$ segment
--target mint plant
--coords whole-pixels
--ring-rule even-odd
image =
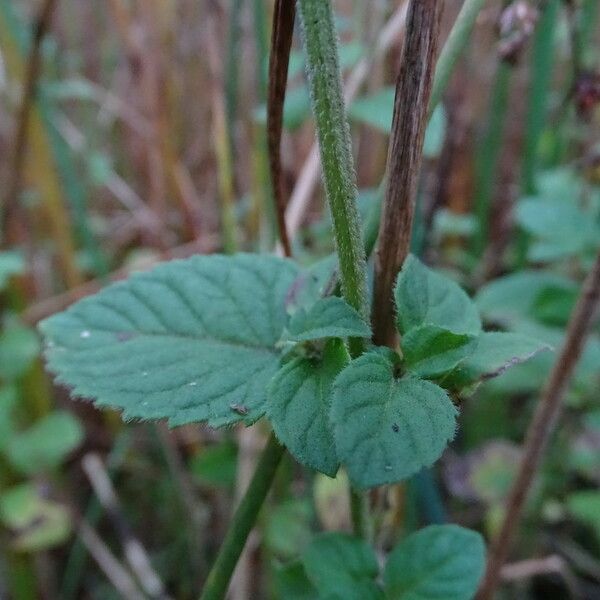
[[[472,597],[483,569],[483,543],[477,534],[452,526],[423,530],[408,538],[389,556],[380,586],[378,563],[367,541],[370,526],[365,495],[360,490],[402,481],[435,462],[455,435],[461,394],[542,350],[546,345],[517,334],[484,330],[477,306],[454,281],[428,268],[413,256],[407,256],[393,290],[399,347],[375,346],[371,341],[369,289],[349,131],[341,89],[337,39],[329,0],[298,0],[298,10],[304,36],[309,87],[321,154],[324,184],[336,240],[341,296],[331,295],[329,285],[318,286],[295,303],[295,292],[310,275],[293,260],[261,255],[205,256],[170,262],[111,286],[41,323],[48,367],[75,397],[92,399],[97,406],[121,409],[125,420],[167,419],[171,427],[198,422],[214,427],[251,425],[266,416],[273,431],[204,589],[203,598],[223,598],[236,562],[270,486],[285,447],[303,465],[333,477],[342,464],[353,483],[352,512],[357,537],[330,534],[317,538],[304,555],[301,570],[319,598],[432,598],[442,588],[444,598],[465,599]]]

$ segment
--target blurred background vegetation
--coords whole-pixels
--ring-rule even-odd
[[[266,151],[266,84],[272,0],[0,0],[0,398],[0,599],[195,598],[265,437],[262,429],[222,431],[188,426],[169,432],[163,424],[122,423],[117,413],[100,412],[73,400],[44,373],[36,322],[112,281],[166,259],[200,253],[274,250],[276,230]],[[600,5],[598,0],[487,0],[470,43],[428,127],[412,250],[471,290],[488,324],[530,334],[560,348],[571,309],[600,244]],[[567,395],[567,408],[527,509],[526,520],[504,576],[503,598],[600,598],[600,328],[595,327]],[[421,524],[453,520],[493,536],[519,456],[523,434],[554,357],[545,353],[481,387],[464,405],[459,435],[435,470],[373,494],[380,552]],[[406,5],[403,0],[339,0],[335,3],[364,220],[373,219],[384,169]],[[297,555],[318,529],[349,528],[345,475],[334,480],[302,470],[288,458],[237,573],[230,598],[299,598],[295,580],[279,566]],[[317,265],[334,251],[328,214],[324,210],[302,54],[296,38],[291,60],[282,154],[294,254],[306,265]],[[445,0],[444,39],[461,5],[461,0]]]

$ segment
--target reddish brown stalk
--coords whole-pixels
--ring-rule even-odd
[[[505,515],[499,534],[493,543],[489,555],[486,573],[477,596],[478,600],[491,600],[498,584],[502,567],[506,560],[523,510],[524,503],[540,465],[543,454],[559,417],[563,398],[573,372],[580,357],[591,329],[600,298],[600,252],[592,270],[587,278],[568,325],[565,343],[557,359],[527,432],[524,444],[523,454],[517,476],[510,491],[506,505]]]
[[[45,0],[33,27],[33,39],[26,70],[22,100],[17,119],[17,126],[10,169],[4,210],[0,215],[2,219],[0,230],[3,234],[4,240],[4,245],[9,245],[11,236],[8,230],[18,209],[18,198],[21,187],[26,154],[29,125],[36,94],[36,90],[41,70],[41,63],[42,55],[41,50],[42,42],[50,26],[51,19],[57,4],[59,0]]]
[[[292,42],[295,17],[295,0],[276,0],[274,9],[269,68],[269,77],[267,111],[267,131],[269,160],[272,186],[280,239],[285,256],[291,256],[291,246],[285,218],[286,205],[282,169],[280,148],[282,135],[284,104],[287,84],[289,61]]]
[[[387,169],[387,184],[380,228],[380,240],[375,263],[375,284],[372,314],[374,342],[379,345],[396,346],[396,333],[394,323],[393,287],[398,273],[409,251],[415,203],[429,103],[438,47],[442,6],[441,0],[411,0],[408,12],[401,67],[397,82],[393,121]]]

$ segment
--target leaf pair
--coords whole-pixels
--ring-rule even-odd
[[[398,328],[402,336],[402,350],[407,371],[421,378],[432,379],[447,389],[459,391],[501,374],[508,368],[527,360],[548,346],[534,339],[514,333],[483,331],[479,312],[476,305],[456,283],[427,268],[414,257],[409,256],[399,276],[396,288],[396,299],[398,314]]]
[[[483,572],[485,557],[485,547],[480,534],[454,525],[439,525],[425,528],[407,537],[389,554],[383,573],[383,589],[377,582],[379,567],[373,551],[364,541],[345,534],[327,533],[317,536],[303,554],[300,561],[287,566],[279,574],[280,585],[286,589],[286,598],[319,598],[353,600],[375,599],[400,600],[469,600],[474,595]]]

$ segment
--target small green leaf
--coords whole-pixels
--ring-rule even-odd
[[[5,287],[10,277],[22,273],[25,268],[25,262],[22,255],[18,252],[14,251],[8,251],[6,252],[0,252],[0,291]]]
[[[482,538],[478,533],[453,525],[434,525],[425,528],[411,535],[397,546],[389,556],[385,569],[384,576],[386,597],[390,600],[470,600],[475,594],[485,566],[485,546]]]
[[[398,315],[397,320],[399,331],[404,334],[412,328],[427,324],[439,326],[458,334],[466,334],[477,335],[481,330],[481,322],[477,308],[464,291],[458,284],[428,268],[414,256],[408,255],[397,280],[395,291],[396,306]]]
[[[526,231],[537,238],[537,242],[531,245],[527,257],[534,262],[548,262],[575,255],[598,247],[600,238],[600,230],[594,218],[592,213],[587,213],[576,205],[570,193],[568,199],[555,199],[538,197],[525,199],[519,202],[516,209],[516,220]]]
[[[395,87],[391,86],[385,88],[374,94],[357,99],[351,104],[348,112],[351,120],[368,125],[384,133],[389,134],[391,130],[395,95]],[[438,106],[434,111],[427,127],[425,135],[423,153],[427,157],[434,157],[440,154],[446,130],[446,116],[442,106]]]
[[[237,460],[238,450],[236,444],[229,440],[224,440],[221,442],[201,449],[192,459],[190,463],[190,469],[194,477],[200,482],[205,485],[217,487],[233,487],[235,483],[237,468]]]
[[[277,436],[295,458],[301,463],[331,476],[335,475],[339,465],[329,419],[329,412],[331,401],[331,388],[336,377],[349,361],[349,356],[343,342],[334,339],[327,343],[321,359],[296,358],[284,365],[270,383],[268,390],[267,413]]]
[[[567,499],[567,509],[574,518],[592,528],[598,540],[600,541],[600,491],[594,490],[580,490],[569,495]]]
[[[20,325],[13,325],[6,329],[0,336],[0,379],[7,381],[13,381],[24,375],[30,367],[40,351],[40,345],[38,337],[35,332],[28,328]]]
[[[314,340],[326,338],[371,337],[371,331],[369,326],[354,308],[341,298],[337,297],[329,297],[320,299],[309,309],[300,308],[293,316],[288,327],[289,339],[297,342]]]
[[[35,484],[31,483],[26,483],[10,488],[0,496],[0,520],[15,534],[12,543],[14,548],[20,551],[28,551],[35,552],[55,546],[64,542],[70,534],[71,526],[70,515],[64,506],[43,498]]]
[[[127,281],[111,285],[95,296],[82,300],[64,312],[43,322],[41,328],[48,341],[46,355],[50,370],[57,374],[58,381],[71,387],[76,396],[93,399],[97,405],[122,408],[127,419],[168,418],[171,425],[206,421],[215,427],[240,422],[252,423],[263,415],[267,384],[280,366],[276,347],[286,323],[285,299],[298,270],[291,261],[266,256],[241,254],[236,256],[197,256],[190,259],[163,264],[148,272],[134,275]]]
[[[481,288],[478,292],[475,300],[485,320],[508,326],[527,316],[536,317],[537,309],[541,299],[551,291],[564,295],[571,296],[578,293],[578,285],[573,281],[565,277],[552,273],[541,271],[526,270],[498,278]]]
[[[311,504],[308,499],[294,499],[283,502],[268,512],[264,529],[264,542],[270,553],[282,559],[291,559],[298,556],[306,547],[312,536],[311,527],[311,522],[314,518]]]
[[[500,375],[513,366],[525,362],[540,352],[551,348],[547,344],[523,335],[507,332],[485,332],[480,335],[475,342],[473,352],[450,373],[441,380],[445,388],[460,389]]]
[[[319,600],[319,595],[307,576],[303,565],[300,561],[296,561],[275,569],[275,582],[278,593],[277,597],[286,600]]]
[[[371,548],[365,541],[343,533],[325,533],[317,536],[304,553],[302,560],[307,576],[319,593],[319,597],[331,600],[378,600],[384,597],[375,580],[379,571],[376,558]]]
[[[351,480],[360,487],[371,487],[403,480],[438,459],[455,432],[456,409],[445,392],[435,384],[412,377],[395,378],[392,364],[378,353],[368,353],[352,362],[335,380],[331,415],[339,459],[347,466]]]
[[[445,329],[431,325],[423,325],[410,330],[402,337],[402,346],[406,367],[413,375],[428,379],[438,377],[453,369],[473,352],[475,337],[464,334],[457,334]]]
[[[49,470],[59,466],[69,453],[73,451],[82,441],[84,433],[79,421],[70,413],[63,411],[55,411],[37,422],[24,432],[14,435],[7,446],[6,453],[12,465],[23,474],[30,475]]]
[[[17,404],[17,391],[16,387],[10,386],[4,386],[0,388],[0,452],[4,452],[17,430],[17,425],[14,411]]]

